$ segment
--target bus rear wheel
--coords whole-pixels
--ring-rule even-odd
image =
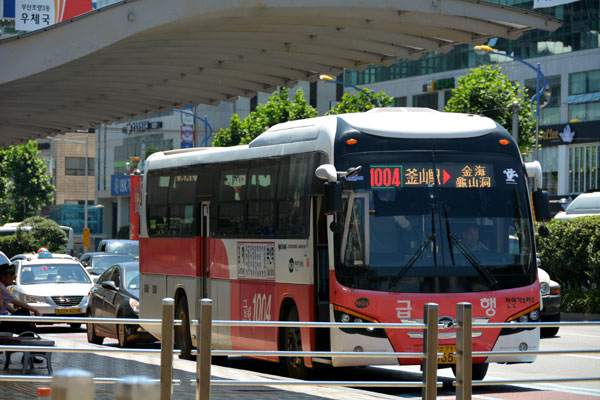
[[[305,365],[303,357],[286,357],[281,358],[283,364],[287,371],[289,376],[296,379],[304,380],[308,378],[309,374],[309,370]],[[302,351],[301,331],[299,327],[283,327],[283,351],[293,351],[295,352]],[[288,321],[299,321],[298,309],[295,306],[289,310],[286,319]]]
[[[192,345],[191,335],[189,327],[189,315],[187,305],[187,299],[182,296],[177,303],[175,314],[175,319],[182,320],[182,326],[175,326],[175,345],[177,349],[181,350],[180,358],[191,360],[192,358],[191,351],[193,346]]]

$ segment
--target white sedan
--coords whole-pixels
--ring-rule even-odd
[[[15,284],[8,288],[17,299],[24,301],[41,312],[43,316],[61,316],[84,317],[86,312],[88,295],[93,283],[92,279],[83,266],[76,260],[72,258],[53,258],[51,253],[36,258],[15,260],[16,274]],[[81,323],[71,323],[71,328],[79,328]]]

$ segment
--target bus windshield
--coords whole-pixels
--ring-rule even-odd
[[[482,153],[453,153],[445,152],[397,153],[348,155],[343,162],[346,167],[361,165],[363,169],[360,176],[351,178],[345,185],[349,196],[343,220],[345,226],[341,248],[341,261],[336,270],[339,282],[351,287],[373,290],[405,292],[474,292],[512,288],[531,284],[535,279],[535,262],[531,223],[527,209],[526,187],[520,160],[510,155]]]

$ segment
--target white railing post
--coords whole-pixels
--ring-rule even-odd
[[[73,368],[71,369],[64,369],[57,371],[52,377],[51,390],[52,400],[94,400],[95,388],[93,374],[89,371]]]
[[[172,382],[174,335],[174,300],[171,298],[164,298],[162,301],[163,308],[162,312],[161,335],[161,356],[160,379],[160,400],[171,400],[172,396]]]
[[[423,361],[423,382],[425,385],[422,391],[422,399],[427,400],[435,400],[437,396],[437,375],[438,331],[438,304],[432,303],[428,303],[424,305],[424,323],[427,327],[424,331],[423,350],[425,357]]]
[[[471,399],[472,395],[472,306],[470,303],[462,302],[457,304],[456,352],[456,400],[462,400]]]
[[[212,306],[213,300],[207,298],[199,300],[198,304],[199,316],[199,323],[197,329],[197,344],[198,348],[197,363],[197,377],[196,400],[210,400],[211,392],[211,360],[212,340],[211,336],[212,324]]]
[[[159,386],[157,382],[145,376],[128,376],[116,384],[115,393],[115,398],[119,400],[159,400]]]

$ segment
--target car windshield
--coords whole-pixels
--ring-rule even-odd
[[[115,264],[123,262],[133,261],[134,259],[133,257],[126,254],[120,254],[116,255],[99,255],[92,258],[92,268],[91,273],[98,275],[102,274],[106,269]]]
[[[532,283],[535,278],[535,260],[524,184],[516,184],[523,175],[520,161],[508,156],[485,154],[434,154],[430,153],[378,155],[377,164],[364,157],[352,156],[345,167],[364,165],[361,174],[345,184],[349,194],[346,210],[343,217],[344,229],[341,246],[341,265],[336,269],[339,280],[347,286],[373,290],[411,292],[471,292],[511,288]]]
[[[108,246],[109,251],[117,253],[123,253],[128,254],[134,257],[138,257],[139,255],[139,246],[138,244],[126,243],[114,243]]]
[[[69,264],[55,264],[49,263],[47,264],[23,266],[20,275],[20,285],[54,283],[90,283],[90,280],[88,276],[81,266]]]
[[[134,267],[136,268],[129,268],[125,269],[125,278],[124,276],[125,287],[130,290],[139,290],[139,267]]]

